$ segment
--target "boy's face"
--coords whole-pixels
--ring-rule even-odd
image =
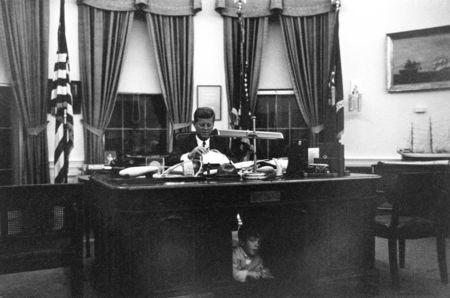
[[[245,250],[247,254],[253,256],[258,254],[260,247],[261,243],[261,239],[258,237],[251,236],[246,240],[245,245]]]
[[[206,139],[209,138],[212,131],[214,127],[214,117],[210,117],[212,118],[198,118],[196,122],[194,122],[194,126],[196,130],[197,135],[202,139]]]

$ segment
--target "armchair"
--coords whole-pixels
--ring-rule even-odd
[[[402,269],[405,265],[405,246],[407,239],[418,239],[432,236],[436,237],[436,243],[440,276],[442,283],[448,283],[445,249],[445,242],[448,205],[447,201],[449,193],[450,176],[446,165],[424,166],[416,164],[410,166],[400,165],[390,165],[379,163],[375,168],[375,172],[382,176],[382,184],[380,189],[385,202],[381,204],[375,219],[374,235],[388,240],[389,262],[393,287],[399,287],[399,274],[397,258],[397,242],[399,247],[399,264]]]
[[[73,296],[79,296],[82,292],[82,244],[83,230],[79,219],[82,206],[82,186],[78,184],[47,184],[43,185],[0,186],[0,274],[46,269],[60,267],[69,267],[71,271],[71,288]]]

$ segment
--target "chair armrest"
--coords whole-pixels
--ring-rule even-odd
[[[386,202],[382,204],[378,206],[377,206],[376,210],[376,214],[379,215],[388,215],[392,214],[392,212],[393,208],[391,204],[387,202]]]
[[[389,202],[386,196],[386,192],[383,190],[376,190],[377,199],[376,200],[376,214],[379,215],[388,215],[392,213],[392,204],[390,203]]]

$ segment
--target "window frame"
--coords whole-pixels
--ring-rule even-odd
[[[159,156],[166,155],[168,151],[169,137],[169,119],[168,114],[164,106],[165,116],[165,123],[163,123],[162,127],[156,128],[146,126],[147,122],[147,108],[144,109],[144,127],[125,127],[125,119],[124,115],[125,111],[125,107],[123,103],[123,99],[119,98],[122,96],[132,96],[136,95],[143,96],[147,96],[151,98],[155,96],[160,97],[164,105],[164,100],[161,93],[154,93],[122,92],[118,92],[115,104],[116,106],[120,101],[121,107],[120,115],[121,119],[121,127],[110,127],[110,123],[108,126],[105,130],[105,134],[109,131],[115,132],[119,131],[121,138],[121,151],[116,152],[117,154],[122,151],[122,154],[126,154],[132,156],[141,156],[140,154],[136,155],[130,154],[126,150],[127,146],[126,145],[127,140],[125,135],[127,131],[141,131],[145,132],[152,131],[165,132],[165,140],[164,149],[157,153],[153,154],[146,154],[142,156]],[[108,152],[115,151],[110,148],[106,149],[106,143],[105,145],[105,155],[107,151]],[[146,143],[146,139],[144,136],[144,143]],[[112,118],[111,117],[110,122],[111,122]]]
[[[9,126],[0,126],[1,133],[9,131],[9,135],[10,143],[11,148],[8,149],[10,154],[9,155],[10,167],[0,167],[0,185],[10,185],[12,182],[13,170],[12,166],[13,154],[13,121],[12,113],[14,106],[13,98],[9,101],[6,100],[7,97],[13,96],[12,93],[11,86],[8,84],[0,84],[0,100],[5,100],[5,109],[1,110],[9,114]],[[10,180],[8,182],[7,180],[3,181],[3,177],[10,177]]]
[[[303,118],[299,109],[298,108],[299,116],[302,117],[303,126],[292,126],[292,109],[291,107],[292,103],[290,101],[288,111],[289,114],[288,119],[288,127],[269,127],[271,126],[262,127],[257,125],[256,130],[263,130],[283,132],[284,131],[289,131],[288,136],[284,135],[285,140],[283,145],[288,146],[291,142],[291,140],[298,139],[292,136],[294,131],[301,135],[309,131],[309,130],[304,122]],[[273,122],[277,123],[281,113],[278,112],[278,107],[277,100],[291,100],[291,98],[287,99],[280,99],[280,97],[287,96],[292,96],[295,100],[295,95],[293,89],[258,89],[257,94],[258,106],[261,96],[274,96],[275,101],[274,105],[275,109],[274,113],[275,121]],[[258,153],[261,158],[271,158],[271,154],[269,141],[265,140],[259,140],[258,148],[264,147],[265,154]],[[267,118],[265,123],[269,123],[269,118]],[[270,111],[269,107],[267,107],[266,111]]]

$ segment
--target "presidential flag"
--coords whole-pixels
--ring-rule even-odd
[[[330,79],[330,99],[329,103],[332,108],[332,113],[335,114],[330,116],[333,122],[331,125],[334,127],[334,135],[335,141],[339,141],[343,133],[344,129],[344,116],[343,93],[342,73],[340,52],[339,33],[339,14],[340,2],[336,0],[336,9],[334,17],[334,29],[332,43],[333,41],[330,63],[331,68]]]
[[[69,155],[73,147],[73,118],[72,99],[69,72],[69,62],[66,38],[65,33],[64,0],[60,0],[60,17],[58,31],[58,39],[57,60],[54,67],[54,73],[51,96],[52,110],[55,117],[55,150],[54,155],[55,183],[67,183],[67,179],[69,166]]]

